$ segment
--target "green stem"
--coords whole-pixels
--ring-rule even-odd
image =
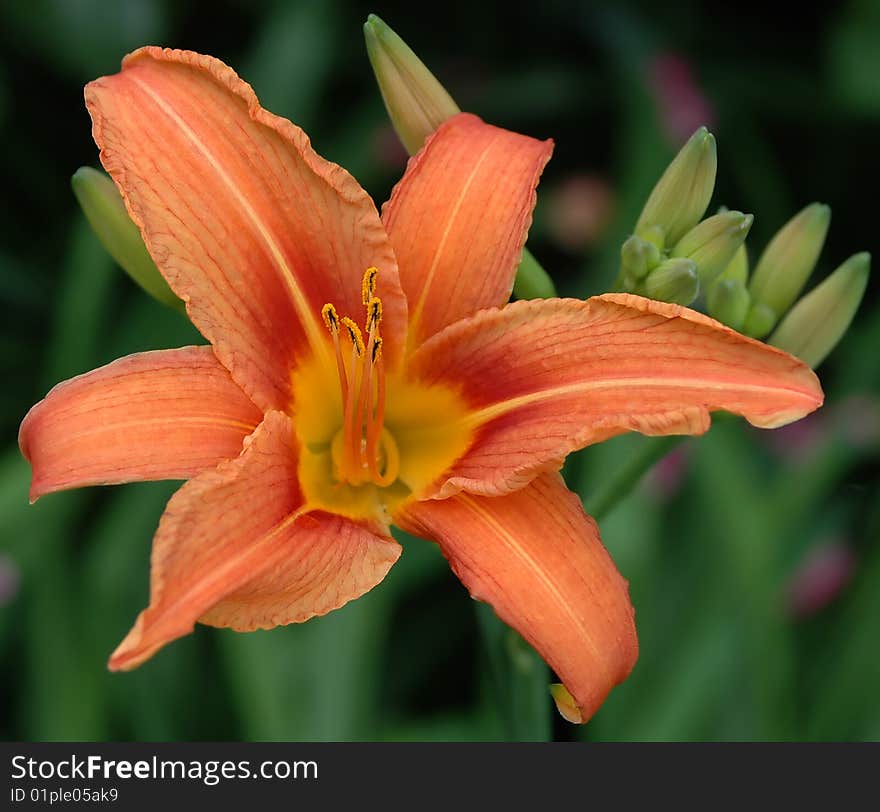
[[[505,739],[509,741],[550,741],[552,734],[551,700],[548,693],[549,669],[540,657],[519,635],[500,620],[488,604],[476,603],[476,609],[478,622],[488,658],[491,682],[501,717]]]
[[[641,448],[618,469],[584,501],[586,511],[598,520],[605,516],[626,496],[631,492],[647,471],[668,453],[683,442],[687,437],[675,435],[671,436],[646,438]]]

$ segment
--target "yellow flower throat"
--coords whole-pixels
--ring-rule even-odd
[[[370,268],[364,273],[361,299],[367,313],[363,330],[349,316],[339,316],[333,303],[325,304],[321,313],[333,345],[336,366],[317,353],[293,375],[294,419],[301,452],[299,476],[307,506],[355,518],[373,518],[388,522],[393,511],[404,502],[419,495],[463,453],[471,442],[471,432],[466,426],[467,409],[460,395],[448,387],[421,384],[396,371],[386,377],[381,336],[382,302],[376,294],[377,268]]]

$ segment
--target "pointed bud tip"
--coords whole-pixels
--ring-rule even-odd
[[[717,169],[717,157],[714,137],[705,126],[697,129],[675,156],[653,188],[636,223],[635,232],[640,233],[647,227],[658,225],[662,227],[669,245],[674,245],[680,238],[697,224],[705,212],[713,191]]]
[[[864,252],[860,252],[852,256],[848,261],[855,270],[869,274],[871,262],[871,253],[866,251]]]
[[[830,224],[831,216],[831,209],[829,205],[817,202],[813,202],[805,207],[796,217],[801,219],[804,223],[806,227],[814,230],[820,233],[827,233]]]
[[[70,180],[72,192],[88,217],[92,218],[96,206],[107,205],[112,207],[121,206],[121,199],[113,181],[103,172],[87,165],[76,170]]]
[[[382,38],[387,36],[391,29],[381,18],[371,12],[368,16],[363,26],[364,33],[368,46],[372,43],[377,45]]]
[[[789,310],[805,286],[817,263],[827,235],[831,214],[830,206],[815,202],[806,206],[785,223],[775,234],[760,256],[750,283],[750,292],[754,300],[766,303],[780,316]]]
[[[870,253],[862,252],[850,257],[822,282],[795,304],[769,340],[770,343],[796,356],[813,368],[817,367],[836,346],[846,333],[860,305],[867,286],[870,267]]]
[[[106,175],[98,170],[88,166],[82,166],[74,172],[71,178],[71,185],[75,189],[85,183],[97,181],[102,182],[106,179]]]
[[[696,129],[688,139],[688,142],[692,142],[701,146],[706,146],[714,143],[714,137],[706,125],[701,125]]]
[[[398,34],[376,15],[370,14],[364,25],[364,33],[368,56],[392,125],[410,155],[415,154],[422,146],[429,135],[446,120],[460,112],[454,100],[421,60]]]
[[[809,214],[810,216],[820,220],[830,220],[831,214],[831,209],[829,205],[817,202],[814,202],[805,207],[804,212]]]
[[[697,129],[685,145],[685,148],[692,145],[702,161],[709,161],[713,163],[717,162],[717,146],[715,137],[708,129],[705,125]]]

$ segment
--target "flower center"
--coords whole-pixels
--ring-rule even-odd
[[[381,487],[386,487],[395,481],[399,472],[400,464],[400,453],[396,442],[390,432],[383,428],[377,445],[374,466],[363,465],[361,471],[361,478],[357,481],[353,481],[350,474],[345,468],[347,453],[343,428],[339,430],[334,437],[331,446],[331,455],[334,477],[337,481],[352,484],[362,484],[366,482],[370,482]],[[366,442],[362,440],[362,450],[366,451]],[[378,471],[378,476],[373,476],[373,471]]]
[[[382,303],[376,293],[377,270],[371,267],[364,275],[361,297],[367,314],[362,328],[348,316],[340,316],[331,302],[321,310],[335,353],[335,363],[319,352],[300,363],[292,377],[292,414],[300,451],[299,480],[308,506],[358,519],[389,520],[396,508],[411,498],[417,498],[461,456],[474,438],[465,418],[469,411],[458,392],[446,386],[428,385],[409,379],[397,365],[386,374],[381,335]]]

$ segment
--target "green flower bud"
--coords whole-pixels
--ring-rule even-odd
[[[779,315],[785,313],[799,295],[816,264],[829,227],[831,212],[829,206],[813,203],[802,210],[779,230],[765,249],[756,266],[749,288],[753,300],[767,304]]]
[[[748,254],[745,243],[742,243],[734,255],[732,260],[716,279],[716,283],[723,280],[733,280],[745,285],[748,283],[749,265]]]
[[[740,330],[744,323],[751,303],[750,296],[744,284],[736,279],[720,279],[712,284],[707,295],[707,310],[711,316],[735,330]]]
[[[741,330],[746,335],[758,339],[764,338],[773,328],[777,321],[778,316],[774,310],[766,304],[752,300],[752,302],[747,313]]]
[[[660,263],[661,255],[655,244],[646,241],[632,234],[621,246],[621,273],[623,278],[637,282],[641,280]]]
[[[460,109],[444,87],[402,39],[377,15],[371,13],[363,27],[368,54],[390,121],[410,156],[419,151],[427,138],[446,120],[459,113]],[[547,298],[557,295],[551,278],[528,250],[524,248],[513,291],[518,298]]]
[[[694,227],[677,242],[672,251],[672,256],[689,258],[696,263],[701,282],[705,286],[712,282],[728,266],[743,243],[753,222],[753,216],[736,211],[726,211],[708,218]]]
[[[636,224],[635,233],[640,235],[653,226],[660,226],[665,234],[665,242],[669,245],[674,244],[699,222],[706,210],[714,188],[717,165],[717,158],[715,140],[705,127],[701,127],[691,137],[670,164],[652,191]]]
[[[416,153],[429,135],[435,131],[445,120],[460,112],[454,100],[423,63],[398,35],[377,16],[371,13],[364,25],[364,31],[368,55],[392,124],[409,154]]]
[[[104,173],[89,167],[82,167],[72,176],[71,183],[73,191],[89,224],[103,246],[124,271],[149,295],[164,304],[185,312],[183,303],[172,291],[160,273],[148,252],[138,228],[130,218],[120,194],[112,180]]]
[[[699,280],[696,265],[693,261],[683,258],[674,258],[666,261],[650,272],[639,287],[638,292],[652,299],[684,305],[689,305],[695,300],[699,292]]]
[[[767,342],[796,356],[813,368],[817,367],[837,344],[848,328],[859,306],[867,285],[870,266],[870,253],[864,252],[852,256],[818,286],[796,303]]]
[[[553,298],[557,295],[553,281],[547,273],[528,250],[524,248],[521,260],[515,279],[513,293],[519,299]]]
[[[653,225],[643,229],[637,236],[656,247],[658,254],[665,249],[666,237],[664,230],[660,225]]]

